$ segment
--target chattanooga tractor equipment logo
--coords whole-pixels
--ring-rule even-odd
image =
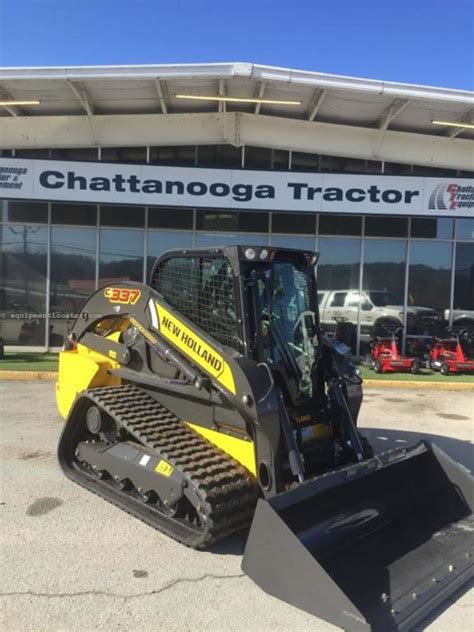
[[[469,185],[462,185],[453,183],[441,184],[435,187],[429,198],[428,207],[431,210],[446,210],[469,209],[474,208],[474,187]]]

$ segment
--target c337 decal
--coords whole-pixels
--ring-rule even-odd
[[[106,287],[104,291],[104,295],[111,303],[128,304],[135,305],[139,299],[141,295],[141,290],[134,288],[128,288]]]
[[[161,334],[171,342],[196,364],[202,368],[234,395],[236,392],[234,380],[231,369],[224,359],[221,354],[207,343],[193,331],[178,319],[170,312],[157,303],[154,303],[158,320],[152,316],[152,320],[155,328],[157,324]],[[151,310],[154,308],[150,305]]]

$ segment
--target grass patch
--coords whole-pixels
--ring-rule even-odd
[[[59,354],[55,353],[6,353],[4,358],[0,359],[0,371],[4,370],[25,371],[58,371]],[[358,366],[363,379],[367,379],[384,381],[385,380],[406,381],[463,382],[474,383],[474,374],[452,374],[448,376],[444,376],[437,372],[427,369],[422,369],[420,374],[416,375],[409,373],[390,373],[378,374],[364,366]]]
[[[0,371],[58,371],[59,357],[57,353],[5,353],[4,357],[0,359]]]
[[[412,375],[411,373],[388,373],[378,374],[364,366],[358,366],[363,379],[380,380],[380,381],[389,380],[402,381],[445,382],[463,382],[474,383],[474,373],[462,374],[454,373],[447,376],[443,376],[439,372],[428,369],[421,369],[420,373],[416,375]]]

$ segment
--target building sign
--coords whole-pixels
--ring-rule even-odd
[[[474,179],[341,174],[238,170],[81,162],[73,162],[0,158],[0,198],[120,204],[178,206],[235,209],[277,210],[309,212],[381,214],[474,217]]]

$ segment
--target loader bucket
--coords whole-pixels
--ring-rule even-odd
[[[412,447],[388,452],[359,464],[343,468],[302,483],[298,487],[265,500],[259,500],[244,554],[242,568],[262,589],[276,597],[346,630],[371,630],[387,632],[410,629],[455,591],[473,578],[474,533],[473,500],[474,480],[467,471],[435,446],[422,442]]]

